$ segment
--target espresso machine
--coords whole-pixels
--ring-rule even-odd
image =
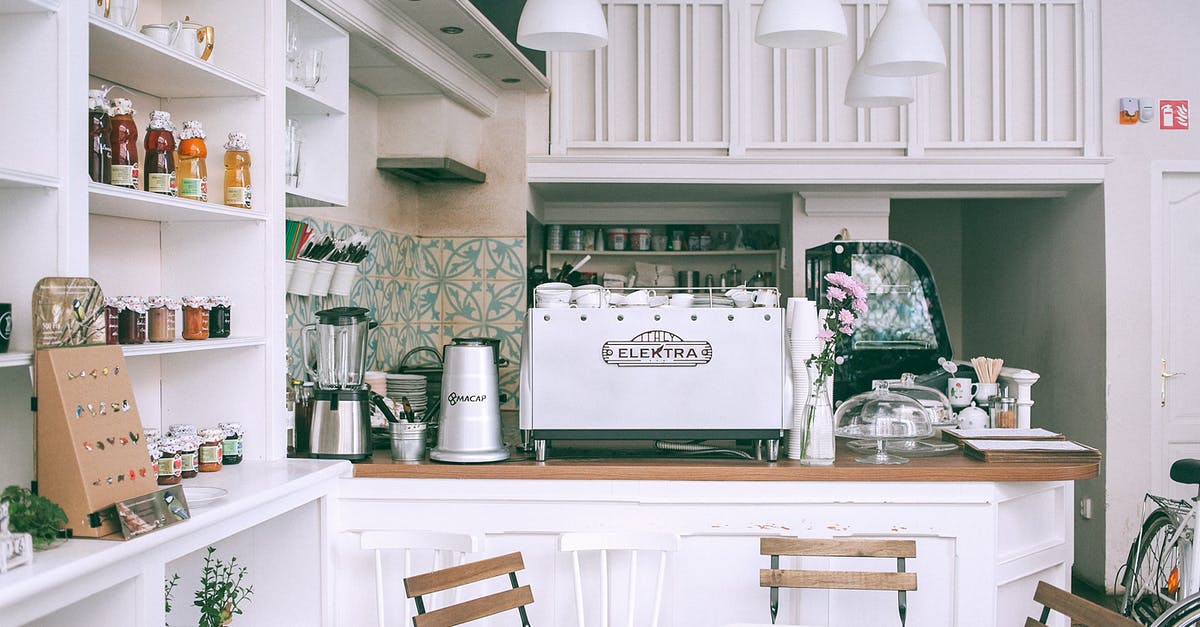
[[[372,403],[376,405],[391,422],[395,420],[379,395],[373,393],[364,381],[369,333],[378,324],[369,318],[367,309],[355,307],[338,307],[316,312],[317,323],[305,325],[302,330],[304,367],[315,382],[310,439],[310,451],[313,457],[362,461],[370,458],[372,451],[370,416]],[[317,350],[315,371],[310,356],[310,335],[314,335]]]
[[[508,459],[509,453],[501,440],[500,395],[498,388],[498,368],[507,362],[499,357],[499,340],[487,338],[453,338],[450,344],[444,347],[444,372],[441,391],[438,445],[430,454],[430,459],[443,462],[464,463],[496,462]]]

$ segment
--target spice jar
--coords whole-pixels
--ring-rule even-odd
[[[209,321],[209,338],[229,338],[231,330],[231,301],[229,297],[225,296],[212,296],[208,298],[210,302]]]
[[[1005,394],[992,397],[989,409],[992,428],[1016,428],[1017,424],[1015,406],[1015,399],[1007,396],[1007,390],[1005,390]]]
[[[180,454],[178,441],[173,438],[165,438],[159,442],[159,448],[161,455],[158,461],[158,485],[172,485],[179,484],[182,480],[182,459]]]
[[[243,458],[243,440],[244,430],[242,426],[239,422],[222,422],[217,425],[224,432],[225,437],[222,443],[222,463],[225,465],[235,465],[241,462]]]
[[[147,308],[145,300],[139,297],[129,296],[121,299],[124,305],[119,315],[118,340],[120,344],[145,344],[147,336]]]
[[[183,436],[178,438],[182,466],[181,477],[185,479],[197,477],[198,473],[197,466],[198,450],[200,443],[198,436]]]
[[[106,327],[106,344],[114,345],[119,343],[119,332],[120,312],[125,308],[123,299],[116,297],[108,297],[106,300],[105,315]]]
[[[150,342],[171,342],[175,340],[176,334],[176,313],[180,307],[179,300],[162,296],[150,297],[147,302],[148,310],[148,338]]]
[[[221,470],[222,464],[222,443],[225,438],[225,433],[220,429],[207,428],[200,431],[199,437],[202,441],[199,447],[199,471],[204,472],[215,472]]]
[[[186,296],[182,298],[183,314],[183,326],[182,337],[187,340],[203,340],[209,338],[209,326],[210,304],[208,298],[200,296]]]

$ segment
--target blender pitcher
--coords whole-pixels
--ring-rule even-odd
[[[318,322],[305,325],[302,330],[302,344],[304,367],[320,388],[329,389],[359,388],[363,385],[367,348],[370,330],[378,324],[367,316],[368,309],[356,307],[339,307],[316,312]],[[310,353],[309,333],[316,333],[317,355],[317,369],[313,371]]]

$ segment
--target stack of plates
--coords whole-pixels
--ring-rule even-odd
[[[725,296],[710,294],[696,294],[691,307],[714,308],[733,308],[735,305],[733,299]]]
[[[407,397],[411,407],[418,420],[422,420],[428,403],[427,394],[427,380],[424,375],[406,374],[386,374],[386,395],[396,402],[398,408],[402,408],[401,399]]]

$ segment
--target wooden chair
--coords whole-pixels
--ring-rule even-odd
[[[513,609],[518,609],[522,627],[530,627],[525,606],[534,602],[530,586],[519,586],[515,572],[524,569],[522,553],[516,552],[505,555],[468,563],[423,574],[407,577],[404,581],[407,597],[415,600],[418,615],[413,618],[414,627],[451,627]],[[511,589],[426,612],[423,596],[489,579],[507,574]]]
[[[1040,620],[1028,617],[1024,627],[1046,627],[1052,609],[1068,617],[1072,625],[1090,627],[1138,627],[1139,623],[1117,613],[1043,581],[1039,581],[1034,597],[1035,602],[1043,604]]]
[[[610,572],[609,563],[610,554],[616,552],[629,554],[629,571],[623,574],[628,590],[626,606],[627,624],[657,627],[661,608],[668,554],[678,550],[679,538],[677,534],[661,533],[614,532],[597,533],[583,532],[563,533],[559,538],[559,551],[571,551],[572,557],[578,627],[585,627],[584,590],[580,556],[580,552],[599,552],[599,565],[598,580],[599,586],[600,627],[610,627],[610,577],[623,578]],[[636,619],[637,591],[639,587],[638,570],[638,552],[658,553],[657,571],[653,607],[649,623]]]
[[[467,554],[483,551],[483,538],[477,535],[426,530],[365,530],[359,532],[361,549],[374,551],[378,625],[385,627],[385,593],[383,565],[383,553],[387,551],[399,551],[403,553],[403,569],[402,578],[414,574],[413,557],[420,560],[419,564],[432,564],[427,570],[435,570],[461,564]],[[403,625],[411,624],[411,611],[406,598],[403,607]],[[451,591],[452,601],[457,601],[457,590]]]
[[[916,543],[910,540],[830,539],[808,539],[777,537],[762,537],[760,541],[760,554],[770,556],[772,568],[760,570],[760,586],[770,588],[770,611],[773,625],[777,617],[779,606],[778,588],[832,589],[898,591],[898,611],[901,625],[905,625],[907,612],[906,593],[917,589],[917,575],[905,571],[905,559],[916,558]],[[852,557],[893,558],[897,560],[897,572],[801,570],[779,568],[779,558],[783,555],[805,557]]]

